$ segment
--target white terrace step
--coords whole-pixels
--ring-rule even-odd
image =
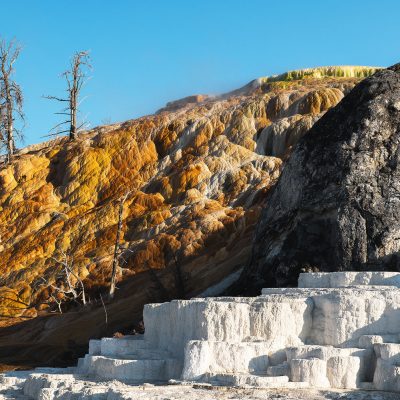
[[[373,348],[342,348],[334,347],[330,345],[325,346],[323,345],[303,345],[301,346],[290,347],[286,348],[287,361],[289,362],[293,359],[298,359],[317,358],[323,360],[327,360],[332,357],[339,356],[356,356],[364,358],[366,362],[370,362],[372,358],[373,354]]]
[[[290,374],[290,367],[289,363],[285,361],[286,362],[280,363],[282,364],[268,366],[266,371],[266,375],[269,376],[273,377],[284,376],[289,376]]]
[[[100,341],[95,340],[101,344],[91,345],[89,353],[91,355],[99,355],[112,358],[131,359],[164,359],[170,357],[170,353],[167,350],[153,349],[143,340],[136,340],[121,338],[122,339],[109,338],[105,338]]]
[[[157,350],[142,349],[144,350],[138,350],[133,353],[128,353],[117,356],[111,355],[106,357],[112,358],[127,359],[136,359],[141,360],[139,359],[154,360],[161,360],[171,358],[170,354],[168,351],[156,349]],[[106,355],[101,354],[104,356]]]
[[[273,388],[286,388],[295,387],[297,388],[308,387],[308,383],[304,382],[295,382],[297,383],[289,382],[288,376],[277,376],[275,377],[259,375],[247,374],[239,374],[211,374],[206,378],[208,382],[214,385],[247,387],[248,386],[254,387]]]
[[[377,390],[394,391],[400,391],[400,363],[394,363],[386,359],[378,358],[375,370],[373,381],[374,388]]]
[[[304,381],[309,382],[311,386],[320,387],[329,387],[347,389],[358,388],[362,382],[367,382],[372,381],[375,362],[375,356],[372,348],[363,349],[355,348],[339,348],[328,346],[304,345],[305,346],[294,347],[286,349],[287,359],[290,365],[290,377],[292,382]]]
[[[128,354],[133,354],[138,351],[149,350],[150,348],[148,344],[144,339],[144,335],[137,335],[133,336],[127,336],[120,338],[105,338],[101,339],[100,354],[106,356],[116,356]]]
[[[300,288],[264,289],[264,295],[253,298],[235,298],[229,297],[171,301],[167,303],[146,305],[144,311],[146,334],[142,336],[103,339],[91,341],[89,354],[80,360],[76,373],[88,375],[95,380],[117,379],[129,383],[159,382],[178,379],[200,382],[208,379],[223,385],[267,387],[293,387],[306,386],[344,388],[365,387],[400,391],[400,344],[396,343],[400,338],[400,274],[375,272],[369,273],[309,274],[301,277]],[[89,390],[85,399],[108,400],[101,391],[97,394],[95,385],[82,386],[82,381],[71,380],[68,374],[47,375],[41,371],[27,379],[24,390],[38,400],[77,400],[83,390]],[[8,384],[19,383],[18,379],[10,376]]]
[[[400,288],[400,273],[396,272],[382,272],[379,271],[375,272],[340,272],[318,273],[301,273],[299,277],[298,284],[299,288],[330,288],[347,287],[357,285],[372,285],[395,286]]]
[[[115,379],[132,383],[155,382],[160,382],[179,378],[182,370],[182,363],[178,360],[173,358],[159,359],[131,359],[113,358],[102,356],[95,356],[91,355],[86,359],[87,367],[87,372],[89,376],[106,379]]]
[[[363,348],[370,348],[374,347],[375,344],[394,343],[398,343],[400,338],[400,335],[395,335],[391,334],[393,335],[364,335],[360,337],[358,343],[358,347]]]
[[[149,345],[144,339],[144,335],[136,335],[132,336],[125,336],[121,338],[103,338],[99,340],[89,340],[89,354],[93,355],[116,356],[116,357],[127,354],[134,354],[136,351],[141,350],[149,349]]]
[[[376,356],[381,358],[387,361],[392,363],[394,365],[400,365],[400,344],[396,343],[378,343],[373,345]]]
[[[186,380],[197,380],[207,374],[221,374],[230,373],[234,371],[238,373],[265,373],[269,363],[268,353],[270,348],[269,343],[264,341],[235,343],[234,342],[193,340],[188,342],[185,350],[184,367],[182,373],[182,378]]]
[[[396,343],[376,343],[374,346],[374,350],[377,358],[377,362],[373,379],[374,387],[380,390],[391,390],[400,391],[400,344]]]
[[[255,301],[263,301],[271,299],[270,295],[285,295],[289,301],[294,298],[319,296],[325,294],[335,294],[346,293],[350,294],[355,291],[364,293],[371,292],[398,292],[398,287],[393,285],[356,285],[350,285],[352,286],[336,287],[314,287],[310,288],[302,287],[264,288],[262,289],[261,294]]]

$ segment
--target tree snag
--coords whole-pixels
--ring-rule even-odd
[[[62,259],[51,258],[61,269],[57,275],[54,284],[50,283],[50,281],[44,277],[40,277],[41,285],[53,290],[50,295],[51,300],[57,304],[60,313],[62,313],[61,305],[65,302],[73,301],[84,306],[87,304],[85,289],[84,283],[77,273],[74,272],[73,263],[73,259],[65,253],[61,251]]]
[[[17,116],[23,122],[24,120],[23,107],[23,98],[22,91],[19,85],[14,81],[12,76],[15,71],[14,64],[20,53],[21,47],[14,39],[7,44],[5,40],[0,40],[0,142],[6,149],[9,162],[12,158],[16,149],[15,138],[23,138],[21,130],[16,129],[14,122]]]
[[[76,139],[79,132],[87,124],[83,122],[78,125],[78,119],[79,107],[83,100],[79,100],[82,87],[86,83],[89,78],[84,71],[86,69],[91,69],[89,51],[79,51],[72,57],[70,69],[64,72],[61,76],[65,78],[67,83],[67,98],[62,98],[54,96],[43,96],[48,99],[68,103],[67,107],[56,113],[60,115],[65,115],[68,119],[54,126],[50,131],[51,132],[56,131],[53,133],[48,136],[55,136],[64,133],[69,133],[69,139],[72,141]],[[58,129],[65,125],[69,125],[69,127],[63,130]]]
[[[120,242],[121,233],[122,229],[123,211],[124,204],[130,192],[129,191],[124,194],[120,199],[119,205],[118,222],[117,227],[116,238],[114,248],[113,261],[112,265],[111,278],[109,296],[111,299],[114,297],[116,286],[116,278],[117,270],[119,262],[118,263],[119,258]]]

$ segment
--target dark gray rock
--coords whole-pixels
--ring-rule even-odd
[[[359,84],[335,107],[327,112],[300,141],[286,164],[279,180],[269,197],[257,229],[251,261],[243,273],[240,283],[241,290],[249,292],[262,286],[296,285],[298,273],[305,270],[328,271],[359,270],[400,270],[400,92],[400,63],[390,68],[379,71]]]

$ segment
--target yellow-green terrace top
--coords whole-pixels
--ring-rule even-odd
[[[365,78],[374,74],[377,70],[382,69],[382,67],[360,66],[326,66],[324,67],[308,68],[290,71],[277,75],[265,77],[261,77],[258,79],[259,83],[265,83],[281,81],[288,81],[299,80],[309,78],[325,78],[323,77]]]

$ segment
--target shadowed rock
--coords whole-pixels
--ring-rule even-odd
[[[241,289],[256,290],[262,286],[278,285],[294,285],[301,270],[332,271],[359,270],[400,270],[400,169],[399,165],[400,149],[400,64],[379,71],[356,86],[338,105],[327,112],[299,142],[286,165],[276,186],[271,193],[257,229],[251,260],[242,276]]]

